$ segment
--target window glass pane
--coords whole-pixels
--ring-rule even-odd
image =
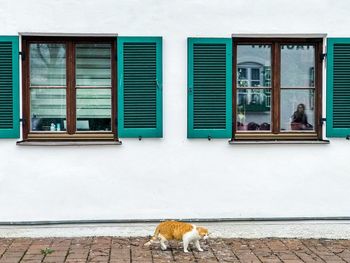
[[[111,89],[90,89],[77,89],[76,114],[77,118],[76,127],[78,131],[111,131]]]
[[[31,131],[62,131],[66,130],[66,89],[36,89],[30,89],[30,101]]]
[[[237,87],[271,87],[271,45],[237,45]]]
[[[281,88],[303,88],[314,87],[314,81],[315,53],[314,46],[310,45],[281,45]]]
[[[248,79],[247,68],[244,68],[238,67],[238,80],[246,80]]]
[[[237,108],[236,125],[238,131],[271,131],[271,65],[271,45],[237,45]]]
[[[281,131],[307,131],[314,130],[315,122],[315,94],[314,89],[281,89]]]
[[[271,130],[271,89],[238,89],[237,104],[237,130],[242,131],[255,131],[253,130],[267,131]]]
[[[64,44],[42,44],[37,43],[33,44],[30,44],[30,86],[66,86],[66,50]]]
[[[252,68],[251,71],[251,79],[254,80],[260,80],[260,68]]]
[[[111,44],[76,44],[76,86],[104,86],[111,87]]]

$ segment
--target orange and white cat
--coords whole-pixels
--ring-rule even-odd
[[[184,252],[188,252],[188,246],[192,241],[196,247],[200,251],[204,251],[200,246],[199,239],[208,239],[208,230],[203,227],[198,227],[192,224],[182,222],[172,221],[167,221],[160,223],[157,227],[153,236],[149,242],[145,243],[146,247],[150,245],[158,240],[160,241],[161,249],[166,251],[167,247],[167,241],[172,240],[182,240],[183,244]]]

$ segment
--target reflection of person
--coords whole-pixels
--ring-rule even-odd
[[[305,112],[305,105],[302,103],[301,103],[297,106],[297,110],[293,113],[292,118],[291,124],[292,130],[299,130],[312,129],[313,127],[312,125],[308,123],[307,116]]]

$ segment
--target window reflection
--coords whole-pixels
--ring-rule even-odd
[[[281,45],[281,88],[305,88],[314,87],[314,68],[315,54],[315,50],[313,45],[292,45],[289,44],[285,45]]]
[[[48,131],[53,132],[66,131],[66,90],[61,88],[55,89],[50,88],[41,89],[38,88],[30,90],[30,98],[31,120],[31,131]]]
[[[285,44],[287,45],[281,45],[281,113],[281,131],[303,131],[314,130],[315,122],[315,63],[315,49],[313,45]]]
[[[30,77],[30,131],[41,131],[58,132],[66,130],[66,48],[65,44],[55,43],[31,43],[29,53]]]
[[[77,121],[76,125],[77,131],[110,131],[111,129],[111,89],[77,89],[77,111],[76,113]]]
[[[111,44],[105,43],[101,43],[97,44],[76,44],[76,86],[78,87],[76,91],[76,131],[111,131],[112,105],[112,91],[111,93],[112,77],[111,64],[112,48]]]
[[[238,131],[267,131],[271,130],[271,49],[271,45],[237,45],[237,107],[236,126]]]
[[[30,86],[66,86],[66,50],[64,44],[52,43],[50,44],[37,43],[33,44],[30,44]]]
[[[281,89],[281,131],[302,131],[313,130],[315,125],[315,111],[314,106],[315,94],[313,89],[308,90],[304,89]]]

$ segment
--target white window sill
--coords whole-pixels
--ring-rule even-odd
[[[92,146],[111,145],[120,145],[123,143],[120,141],[17,141],[16,145],[23,146]]]
[[[233,145],[237,145],[262,144],[310,144],[317,145],[324,144],[328,144],[331,142],[327,140],[294,140],[296,141],[290,140],[270,140],[272,141],[264,140],[259,141],[257,140],[248,140],[242,141],[244,140],[237,141],[231,140],[230,139],[229,144]]]

